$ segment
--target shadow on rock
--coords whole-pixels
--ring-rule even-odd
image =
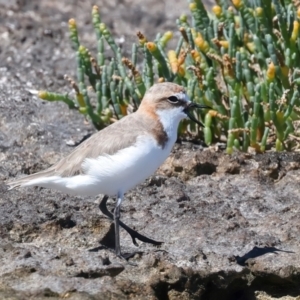
[[[270,253],[279,254],[276,252],[294,253],[296,252],[290,251],[282,250],[275,247],[256,247],[255,245],[255,247],[243,256],[234,256],[235,259],[238,265],[244,266],[247,265],[247,260],[253,258],[254,258]]]

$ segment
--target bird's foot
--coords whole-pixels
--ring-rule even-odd
[[[163,242],[157,241],[149,238],[139,233],[135,230],[131,228],[125,224],[120,220],[118,220],[119,226],[120,226],[125,230],[126,230],[131,237],[132,239],[132,241],[135,246],[139,246],[136,240],[139,240],[145,243],[148,243],[156,246],[160,246]],[[114,220],[114,217],[112,213],[108,210],[107,206],[108,196],[105,195],[101,201],[99,205],[99,207],[102,213],[112,220]]]
[[[163,244],[163,242],[154,240],[147,237],[143,235],[142,235],[136,231],[131,228],[127,227],[126,229],[127,231],[130,235],[132,239],[133,244],[138,247],[139,246],[136,240],[137,239],[145,243],[151,244],[155,246],[159,246]]]

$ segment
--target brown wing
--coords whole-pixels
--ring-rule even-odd
[[[82,172],[82,162],[87,158],[95,158],[104,154],[112,155],[120,150],[130,146],[135,143],[138,136],[143,135],[151,135],[156,139],[158,144],[163,148],[168,140],[168,137],[162,126],[161,122],[157,119],[155,120],[152,115],[146,114],[139,114],[139,111],[123,118],[119,121],[96,133],[87,140],[81,144],[71,153],[49,169],[50,174],[46,176],[57,175],[64,177],[73,176]]]
[[[136,114],[131,114],[117,122],[91,136],[90,138],[81,144],[72,152],[53,166],[53,173],[54,174],[66,177],[82,173],[81,166],[85,158],[95,158],[104,154],[108,154],[111,155],[122,149],[126,148],[135,142],[139,134],[147,134],[146,129],[142,122],[136,116]]]

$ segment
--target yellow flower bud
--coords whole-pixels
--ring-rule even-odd
[[[178,74],[183,77],[185,76],[185,68],[182,66],[180,66],[178,70]]]
[[[81,93],[77,93],[79,94],[76,94],[76,98],[78,103],[80,107],[85,107],[86,106],[85,103],[83,95]]]
[[[80,45],[78,49],[78,50],[80,53],[84,53],[88,50],[82,45]]]
[[[174,50],[170,50],[168,53],[168,57],[170,64],[171,69],[174,74],[177,74],[178,70],[178,61],[176,56],[176,52]]]
[[[270,63],[267,70],[266,75],[266,76],[269,81],[273,81],[275,77],[276,70],[275,66],[273,62],[270,62]]]
[[[173,33],[171,31],[167,31],[167,33],[166,31],[160,40],[161,43],[163,47],[165,47],[169,40],[173,37]]]
[[[87,107],[80,107],[79,110],[80,113],[85,114],[87,113]]]
[[[195,2],[193,2],[189,4],[189,8],[191,12],[192,10],[192,12],[196,10],[197,6]]]
[[[223,48],[228,49],[229,45],[229,42],[227,41],[219,41],[219,43]]]
[[[123,104],[120,104],[120,107],[121,113],[123,116],[127,115],[127,105]]]
[[[263,8],[262,7],[259,7],[255,8],[255,10],[256,16],[261,17],[263,14]]]
[[[297,37],[298,37],[299,29],[299,23],[298,21],[294,21],[293,25],[293,29],[291,37],[291,41],[296,41]]]
[[[38,93],[38,97],[42,99],[46,99],[47,97],[47,92],[45,91],[39,91]]]
[[[195,40],[195,44],[199,47],[199,49],[205,53],[207,53],[208,52],[210,48],[208,43],[205,41],[201,35],[202,34],[198,34],[198,36]]]
[[[186,14],[182,14],[179,19],[180,19],[181,22],[186,23],[187,21],[187,15]]]
[[[191,55],[194,61],[199,63],[201,60],[201,56],[199,52],[195,50],[191,50]]]
[[[216,5],[212,7],[212,10],[217,17],[219,18],[220,17],[222,13],[222,8],[218,5]]]
[[[169,41],[173,36],[173,32],[171,31],[167,31],[164,35],[165,38]]]
[[[180,55],[179,53],[178,62],[178,66],[182,65],[184,62],[187,55],[188,54],[184,51],[181,51]]]
[[[208,113],[211,117],[217,117],[218,113],[217,111],[213,110],[209,110]]]
[[[240,0],[232,0],[233,5],[238,9],[243,5],[243,2]]]
[[[246,45],[250,52],[253,53],[255,52],[255,46],[254,42],[248,42],[250,43],[246,43]]]
[[[75,19],[71,18],[68,22],[70,28],[76,28],[77,24],[76,26],[76,22]]]
[[[93,14],[95,11],[95,13],[99,12],[99,9],[97,5],[94,5],[92,9]]]
[[[150,52],[153,52],[157,50],[157,47],[155,43],[151,42],[147,42],[146,44],[147,48]]]

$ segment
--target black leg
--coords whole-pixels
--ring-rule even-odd
[[[136,238],[137,239],[143,242],[148,243],[155,245],[161,245],[163,242],[156,241],[146,237],[140,234],[136,231],[132,229],[125,224],[121,221],[119,219],[119,225],[129,233],[132,239],[133,244],[138,247],[138,243],[136,242]],[[114,220],[114,217],[112,213],[111,214],[107,208],[107,205],[108,197],[106,194],[101,201],[99,205],[99,209],[100,209],[102,213],[112,220]]]
[[[122,200],[122,196],[120,195],[119,194],[117,200],[116,205],[114,211],[114,216],[115,234],[115,251],[117,256],[122,257],[121,252],[120,241],[120,237],[119,233],[120,231],[119,227],[120,217],[120,208]]]

